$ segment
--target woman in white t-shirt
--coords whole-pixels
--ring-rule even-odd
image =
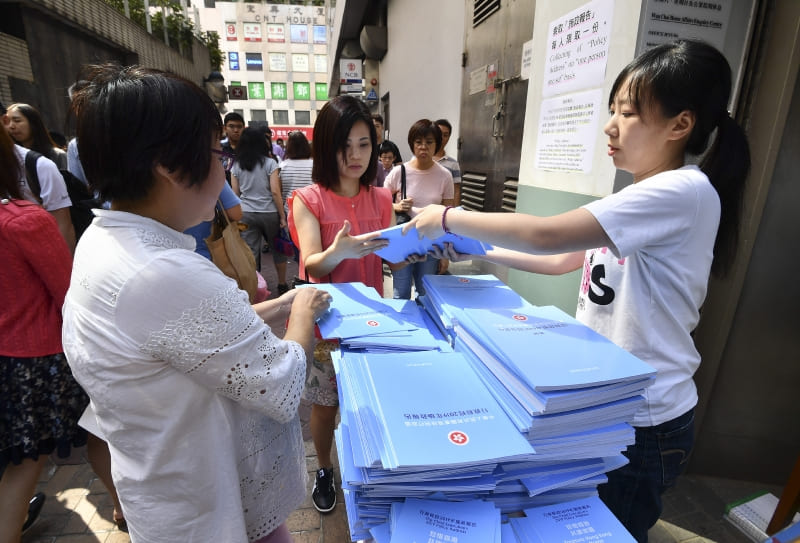
[[[487,260],[537,273],[560,274],[584,268],[575,317],[657,369],[656,382],[645,391],[645,403],[633,417],[637,441],[625,451],[630,463],[608,474],[609,482],[598,487],[600,497],[639,542],[646,542],[648,529],[658,520],[662,509],[661,494],[674,484],[686,465],[694,442],[693,425],[697,393],[692,377],[701,361],[690,334],[697,327],[710,273],[724,277],[736,254],[742,195],[750,164],[748,143],[742,129],[727,113],[732,74],[726,58],[709,44],[692,40],[681,40],[649,49],[624,68],[612,86],[609,99],[610,118],[603,131],[608,137],[608,153],[617,168],[633,174],[633,185],[575,210],[549,217],[502,213],[473,213],[436,206],[427,209],[410,222],[423,235],[434,238],[450,231],[504,247],[490,251]],[[687,164],[686,155],[703,156],[699,166]],[[454,259],[463,259],[449,247],[444,254]]]
[[[384,182],[384,186],[391,190],[394,200],[394,209],[396,213],[407,213],[413,216],[422,208],[430,204],[453,205],[454,191],[453,178],[449,171],[434,160],[434,156],[442,144],[442,136],[439,127],[428,119],[422,119],[413,124],[408,133],[408,144],[414,156],[409,162],[391,169]],[[393,298],[398,299],[410,299],[412,282],[418,295],[423,295],[425,291],[421,279],[423,275],[446,272],[449,262],[445,259],[429,258],[413,263],[393,271]],[[405,197],[402,190],[403,175],[405,175]]]

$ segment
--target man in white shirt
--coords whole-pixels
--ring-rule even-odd
[[[461,193],[461,174],[460,167],[456,159],[445,154],[445,148],[450,138],[452,131],[451,124],[445,119],[438,119],[434,124],[438,126],[442,134],[442,145],[438,152],[434,155],[434,160],[447,169],[452,174],[454,185],[454,206],[460,205]]]

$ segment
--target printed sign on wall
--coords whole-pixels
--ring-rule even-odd
[[[237,41],[237,31],[236,22],[225,22],[226,32],[226,41]]]
[[[267,24],[268,38],[268,42],[273,43],[285,43],[285,28],[283,24]]]
[[[260,23],[248,23],[243,23],[244,37],[244,41],[249,42],[261,42],[262,40],[261,27]]]
[[[239,52],[228,52],[228,65],[230,70],[240,70],[239,63]]]

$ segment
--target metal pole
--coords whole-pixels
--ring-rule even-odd
[[[152,26],[151,22],[150,11],[149,0],[144,0],[144,6],[146,22],[146,29],[148,33],[148,34],[152,35]]]
[[[167,15],[166,8],[163,4],[162,7],[162,13],[163,29],[164,41],[167,46],[169,46],[169,38],[167,28]]]
[[[126,18],[130,19],[130,15],[129,0],[123,0],[124,9],[124,13],[126,17]]]

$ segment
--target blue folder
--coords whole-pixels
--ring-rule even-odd
[[[377,231],[380,233],[379,239],[385,239],[389,241],[388,246],[374,253],[387,261],[395,263],[404,261],[411,254],[425,254],[436,245],[442,248],[446,242],[452,243],[456,251],[467,254],[484,255],[492,246],[471,238],[463,237],[451,233],[432,240],[426,237],[420,239],[416,228],[411,228],[404,236],[402,232],[403,224]]]

